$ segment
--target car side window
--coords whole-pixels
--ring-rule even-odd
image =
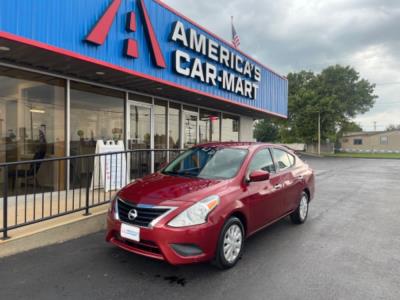
[[[267,149],[262,149],[255,154],[252,159],[249,166],[248,173],[249,174],[254,171],[259,170],[268,171],[266,172],[274,173],[275,171],[275,167],[269,150]]]
[[[292,161],[289,157],[290,154],[289,154],[285,151],[279,149],[273,148],[272,150],[276,166],[276,168],[280,170],[284,170],[293,166],[294,162],[294,158],[292,155]]]
[[[291,167],[295,165],[295,157],[292,155],[288,153],[287,153],[289,160],[290,164],[290,168]]]

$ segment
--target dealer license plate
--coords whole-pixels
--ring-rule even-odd
[[[140,228],[135,226],[133,226],[126,224],[122,223],[121,226],[120,233],[121,237],[138,242],[140,241]]]

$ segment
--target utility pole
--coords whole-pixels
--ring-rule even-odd
[[[318,154],[320,157],[321,153],[321,115],[319,110],[318,115]]]
[[[376,133],[377,129],[377,123],[378,122],[374,121],[374,130]]]

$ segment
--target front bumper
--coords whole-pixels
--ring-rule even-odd
[[[108,212],[107,221],[107,228],[106,241],[111,243],[127,251],[155,259],[160,260],[164,260],[173,265],[186,264],[208,261],[213,259],[217,245],[220,230],[219,225],[210,222],[196,226],[181,228],[174,228],[169,226],[162,220],[152,228],[140,227],[140,242],[131,241],[121,237],[120,234],[121,221],[115,220],[112,214]]]

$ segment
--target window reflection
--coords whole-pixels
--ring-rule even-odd
[[[64,134],[65,120],[65,81],[42,75],[8,68],[0,67],[0,162],[7,162],[33,160],[56,157],[61,157],[65,155],[65,138]],[[37,191],[51,191],[57,188],[58,183],[63,187],[64,181],[58,181],[58,175],[65,170],[63,165],[56,166],[52,163],[38,163],[10,167],[8,175],[10,185],[9,194],[18,194],[31,191],[35,187]],[[0,181],[4,181],[4,174],[0,174]]]
[[[198,115],[194,113],[186,111],[184,113],[184,148],[189,148],[195,146],[197,143],[197,137]]]
[[[166,149],[167,147],[167,137],[166,139],[167,133],[167,102],[159,100],[155,100],[154,113],[154,118],[155,132],[154,141],[155,149]]]
[[[128,106],[129,112],[129,125],[128,148],[131,150],[142,150],[151,148],[151,106],[133,103],[130,102]],[[131,178],[143,177],[151,172],[151,153],[146,151],[137,151],[135,154],[130,156],[130,174]]]
[[[155,100],[154,111],[154,145],[155,149],[167,149],[167,110],[168,102],[160,100]],[[156,151],[154,157],[154,162],[155,170],[158,170],[162,164],[166,163],[168,159],[166,151]]]
[[[129,93],[129,100],[132,100],[136,102],[141,102],[143,103],[152,105],[152,97],[141,95],[139,94]]]
[[[95,153],[97,140],[114,140],[116,141],[124,139],[124,93],[103,88],[71,82],[70,131],[70,150],[71,156],[89,154]],[[91,178],[95,162],[82,159],[75,159],[70,161],[70,180],[72,188],[80,188],[86,185],[87,178]]]
[[[128,138],[128,146],[130,150],[141,149],[139,150],[147,149],[151,149],[151,108],[146,106],[142,106],[134,104],[130,104],[129,107],[130,129],[130,135]]]
[[[124,136],[124,93],[78,83],[71,83],[71,128],[70,132],[71,146],[71,155],[75,155],[90,154],[95,152],[96,144],[97,140],[123,140]]]
[[[222,127],[222,141],[232,141],[236,142],[239,141],[239,135],[240,119],[238,116],[234,116],[226,114],[223,114]]]
[[[200,142],[201,143],[209,142],[214,141],[219,141],[220,139],[220,114],[221,113],[204,110],[200,110],[199,130]]]
[[[177,149],[181,148],[180,143],[180,112],[181,105],[179,104],[174,103],[170,102],[169,105],[169,147],[173,149]]]

